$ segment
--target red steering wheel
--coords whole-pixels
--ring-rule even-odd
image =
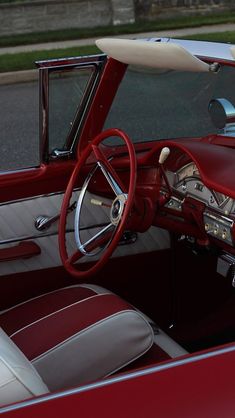
[[[122,131],[118,129],[109,129],[99,134],[84,150],[72,174],[65,193],[61,209],[59,229],[59,245],[60,255],[64,266],[69,273],[78,278],[84,277],[92,274],[98,271],[107,261],[115,249],[123,233],[133,203],[136,180],[136,157],[134,147],[129,137]],[[90,181],[97,170],[101,171],[112,190],[115,196],[110,206],[109,221],[99,232],[82,244],[80,237],[80,219],[84,196],[88,188]],[[130,168],[130,174],[128,187],[124,185],[118,174],[104,154],[99,146],[101,142],[110,137],[120,137],[125,142],[129,154]],[[92,152],[95,156],[96,164],[87,177],[81,189],[77,203],[74,226],[76,243],[78,248],[72,255],[68,255],[66,244],[66,221],[69,210],[69,203],[78,177],[83,166]],[[85,256],[91,256],[101,254],[92,266],[85,270],[79,268],[79,264],[74,264],[80,259]]]

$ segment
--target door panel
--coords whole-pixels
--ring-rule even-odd
[[[22,272],[38,270],[45,268],[60,266],[61,262],[58,247],[58,220],[56,220],[46,229],[39,231],[35,226],[35,222],[39,216],[43,216],[49,219],[59,215],[64,193],[55,193],[7,203],[0,205],[0,250],[4,248],[8,248],[22,242],[32,241],[40,247],[41,253],[29,259],[17,259],[19,260],[1,262],[0,275],[7,275]],[[170,246],[168,233],[164,230],[152,226],[146,233],[138,233],[137,240],[133,243],[118,246],[114,254],[115,257],[119,257],[168,248]],[[85,203],[81,225],[88,237],[97,226],[105,221],[107,215],[101,206],[98,210],[86,202],[96,195],[92,195]],[[66,241],[69,255],[76,251],[76,244],[74,238],[74,211],[68,214]],[[72,196],[71,201],[73,203],[77,201],[79,192],[75,191]],[[91,261],[84,257],[81,262]],[[92,256],[92,261],[96,259]]]

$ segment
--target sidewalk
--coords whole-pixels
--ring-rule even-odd
[[[166,37],[176,37],[183,36],[187,37],[188,35],[208,33],[218,32],[233,31],[235,30],[235,24],[221,24],[219,25],[208,25],[199,27],[191,28],[185,28],[166,31],[167,30],[162,31],[148,32],[144,33],[124,34],[116,36],[108,36],[111,37],[127,38],[130,39],[137,38]],[[36,44],[25,45],[12,47],[6,47],[0,48],[0,55],[7,54],[12,54],[16,53],[25,52],[45,50],[60,49],[72,47],[77,46],[82,46],[91,45],[95,43],[96,38],[92,38],[72,40],[57,42],[52,42]]]

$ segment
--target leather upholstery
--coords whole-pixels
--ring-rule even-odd
[[[54,390],[79,384],[105,377],[133,361],[145,353],[153,345],[153,330],[142,314],[136,311],[133,307],[113,293],[97,286],[88,286],[84,285],[61,289],[41,296],[16,306],[0,314],[0,324],[10,337],[32,363],[48,386],[50,390]]]
[[[0,403],[4,404],[24,399],[52,391],[62,389],[109,376],[120,369],[125,370],[129,363],[133,363],[135,368],[187,354],[188,353],[170,338],[147,317],[132,306],[111,292],[99,286],[92,285],[80,285],[59,289],[26,301],[0,313],[0,323],[4,331],[0,331]],[[138,364],[139,358],[145,359],[147,355],[147,362]]]

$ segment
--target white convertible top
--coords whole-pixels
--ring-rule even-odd
[[[111,38],[104,38],[96,41],[98,48],[109,56],[117,60],[126,64],[139,65],[155,68],[201,72],[207,72],[211,69],[209,65],[193,55],[183,47],[177,43],[165,42],[147,42],[144,40],[135,40]]]

